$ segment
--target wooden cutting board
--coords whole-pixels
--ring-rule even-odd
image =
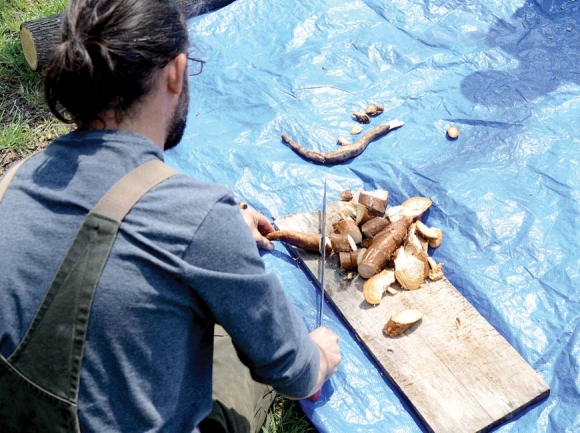
[[[478,312],[447,279],[424,283],[419,289],[411,291],[400,290],[394,296],[386,293],[380,305],[372,306],[365,302],[362,292],[363,279],[357,276],[351,280],[344,279],[348,272],[341,270],[336,253],[327,259],[325,274],[325,287],[327,299],[356,335],[381,369],[406,398],[429,431],[462,433],[487,431],[509,419],[528,406],[548,396],[551,389],[518,353]],[[425,315],[421,321],[398,337],[390,338],[383,334],[382,328],[392,314],[407,307],[419,310]],[[275,220],[275,225],[281,230],[293,230],[311,233],[319,233],[320,212],[307,213],[295,213]],[[316,282],[320,255],[288,246]],[[327,231],[331,232],[341,202],[334,202],[327,205]]]

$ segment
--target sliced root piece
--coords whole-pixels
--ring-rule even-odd
[[[385,269],[367,280],[363,286],[363,294],[366,301],[367,302],[372,305],[376,305],[380,304],[383,294],[392,283],[394,283],[395,279],[393,270],[387,270]]]
[[[281,230],[266,234],[266,238],[271,241],[280,241],[305,250],[315,252],[320,252],[320,246],[321,236],[318,234],[314,234],[295,231],[287,230]],[[326,245],[326,253],[329,254],[332,250],[328,242]]]
[[[334,233],[329,236],[332,248],[333,251],[340,252],[346,252],[357,251],[357,246],[353,239],[350,235],[345,233],[343,234]]]
[[[384,218],[380,217],[376,217],[364,223],[361,227],[362,232],[366,238],[374,238],[377,234],[383,230],[389,225],[390,225],[390,221]]]
[[[374,216],[383,216],[387,207],[389,192],[385,190],[379,190],[372,192],[369,191],[367,192],[362,191],[359,195],[359,203],[360,203],[367,207]]]
[[[367,249],[365,248],[359,248],[355,251],[347,252],[339,252],[339,259],[342,270],[355,269],[362,260]]]
[[[359,275],[363,278],[367,279],[384,269],[392,255],[403,243],[406,237],[407,231],[412,222],[412,218],[404,217],[402,219],[392,224],[375,237],[373,241],[358,268]]]
[[[383,332],[390,337],[394,337],[401,334],[407,330],[416,323],[420,321],[423,317],[423,313],[417,310],[413,309],[406,309],[398,312],[391,316],[391,317],[385,325],[383,329]]]
[[[408,231],[406,243],[414,246],[418,250],[423,252],[426,254],[428,250],[428,240],[422,236],[417,232],[417,221],[410,226]]]
[[[344,219],[333,224],[333,226],[336,233],[343,234],[349,234],[352,238],[356,244],[360,243],[362,239],[362,235],[361,231],[354,220],[350,219]]]
[[[343,204],[337,212],[337,216],[338,215],[340,219],[346,219],[350,218],[352,219],[356,219],[357,215],[357,211],[358,203],[351,200]]]
[[[431,206],[432,202],[429,198],[423,197],[413,197],[406,200],[398,206],[393,207],[389,209],[385,212],[385,217],[389,218],[392,221],[396,221],[404,216],[408,216],[414,218],[418,218]]]
[[[408,244],[407,246],[399,248],[395,261],[395,276],[397,280],[405,290],[414,290],[419,288],[429,273],[429,266],[425,256],[420,254],[416,248]]]
[[[420,221],[417,221],[417,231],[423,236],[428,239],[429,245],[432,248],[437,248],[442,243],[443,233],[442,229],[433,227],[430,228]]]

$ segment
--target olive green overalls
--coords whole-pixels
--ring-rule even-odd
[[[141,165],[119,180],[105,195],[87,216],[72,243],[37,313],[24,337],[12,355],[7,359],[0,355],[0,433],[40,432],[68,433],[80,431],[77,414],[77,403],[82,359],[87,328],[94,292],[122,220],[140,198],[157,184],[177,173],[158,159]],[[24,160],[5,175],[0,184],[0,203],[10,182]]]

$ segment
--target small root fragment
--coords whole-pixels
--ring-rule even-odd
[[[343,201],[348,201],[352,200],[353,196],[353,194],[351,190],[349,189],[344,191],[340,194],[340,200]]]
[[[443,268],[443,264],[441,263],[437,264],[435,260],[433,258],[429,257],[427,258],[429,265],[429,274],[428,276],[429,280],[433,281],[437,281],[443,278],[444,276]]]
[[[370,104],[370,105],[366,107],[365,112],[367,114],[370,116],[375,116],[380,114],[384,112],[384,107],[376,104]]]
[[[370,123],[370,119],[368,115],[366,113],[362,112],[354,112],[352,113],[356,120],[364,124],[368,124]]]
[[[391,317],[388,321],[383,328],[383,332],[390,337],[394,337],[401,334],[407,330],[416,323],[420,321],[423,317],[423,313],[417,310],[413,309],[406,309],[398,312],[391,316]]]
[[[358,125],[356,125],[352,127],[350,131],[351,135],[356,135],[361,133],[362,131],[362,127]]]
[[[451,139],[455,139],[459,136],[460,132],[458,127],[456,126],[452,126],[447,129],[447,134]]]

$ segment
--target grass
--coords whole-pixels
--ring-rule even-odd
[[[270,426],[266,433],[299,433],[316,432],[316,430],[302,411],[298,403],[298,402],[290,400],[277,396],[275,400],[270,413],[271,421]],[[262,431],[266,432],[265,427]]]
[[[19,27],[22,22],[58,13],[66,8],[66,0],[56,0],[39,2],[34,0],[5,0],[0,3],[0,176],[15,161],[46,146],[54,138],[68,131],[69,127],[57,121],[52,115],[44,103],[42,89],[41,75],[30,69],[22,53],[19,38]]]
[[[22,53],[19,38],[20,23],[62,12],[66,8],[67,0],[48,0],[40,2],[36,0],[1,0],[0,5],[0,177],[9,166],[23,157],[46,147],[54,138],[69,131],[69,126],[64,125],[54,118],[46,106],[43,99],[41,75],[30,69]],[[273,404],[270,414],[271,422],[267,433],[304,433],[316,431],[302,411],[298,403],[278,396]]]

